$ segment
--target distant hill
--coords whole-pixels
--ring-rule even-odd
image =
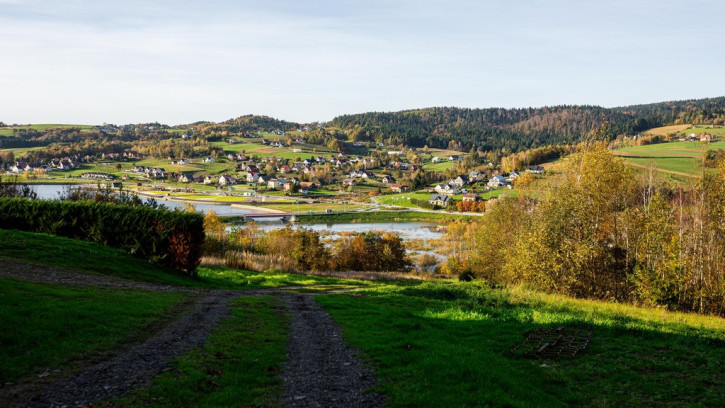
[[[204,134],[208,134],[216,132],[227,132],[231,134],[236,134],[246,132],[267,131],[271,132],[276,130],[287,131],[300,128],[302,124],[277,119],[266,116],[250,114],[227,120],[223,122],[216,123],[210,122],[201,122],[194,125],[199,133]]]
[[[374,140],[380,142],[413,146],[446,147],[468,150],[474,145],[485,150],[518,151],[538,146],[576,142],[596,129],[601,129],[601,137],[610,139],[620,135],[631,135],[654,127],[686,123],[704,123],[725,124],[725,97],[666,102],[610,108],[570,105],[535,108],[506,109],[502,108],[473,109],[449,107],[438,107],[396,112],[374,112],[337,116],[327,125],[346,131],[356,140]]]

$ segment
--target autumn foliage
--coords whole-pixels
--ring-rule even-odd
[[[658,184],[654,174],[637,173],[598,144],[569,156],[564,163],[562,174],[551,180],[550,191],[536,198],[500,199],[488,206],[486,215],[473,223],[466,235],[467,250],[455,258],[459,270],[470,269],[476,277],[494,284],[521,284],[541,290],[580,297],[622,301],[704,313],[725,314],[725,175],[725,162],[721,162],[716,173],[703,172],[702,178],[687,189]]]
[[[460,201],[456,202],[456,209],[460,212],[484,212],[486,207],[486,202],[482,200],[478,201]]]

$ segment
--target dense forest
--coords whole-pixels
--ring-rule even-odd
[[[611,139],[619,135],[632,135],[650,128],[674,124],[694,123],[725,124],[725,97],[669,102],[611,108],[592,106],[560,106],[536,108],[505,109],[501,108],[474,109],[447,107],[430,108],[397,112],[373,112],[335,117],[328,125],[348,132],[352,140],[371,140],[392,144],[401,144],[418,147],[424,146],[468,150],[474,146],[486,151],[515,152],[545,145],[569,144],[580,141],[594,130],[600,129],[606,123],[606,131],[602,136]]]

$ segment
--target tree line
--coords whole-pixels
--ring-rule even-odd
[[[553,177],[547,192],[538,198],[500,199],[489,203],[485,217],[464,227],[451,229],[458,232],[449,238],[465,242],[465,250],[449,259],[449,270],[496,284],[522,284],[536,289],[579,297],[623,301],[702,313],[725,314],[725,161],[720,161],[715,171],[704,169],[700,179],[689,189],[669,187],[658,183],[654,169],[637,174],[620,159],[610,154],[602,144],[586,147],[568,157],[561,174]]]
[[[367,140],[397,145],[401,144],[416,147],[428,146],[448,149],[452,144],[460,150],[467,150],[474,146],[486,151],[499,151],[507,154],[545,145],[568,144],[575,143],[604,124],[608,124],[605,136],[610,140],[619,135],[632,135],[650,128],[672,124],[693,123],[725,124],[725,97],[712,98],[610,108],[568,105],[536,108],[506,109],[500,108],[476,109],[441,107],[395,112],[374,112],[338,116],[327,124],[346,131],[352,140]]]

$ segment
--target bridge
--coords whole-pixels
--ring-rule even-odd
[[[247,221],[258,219],[271,218],[280,218],[284,221],[294,220],[294,214],[286,212],[273,212],[275,213],[267,212],[261,212],[259,213],[247,213],[243,215],[244,220]]]

